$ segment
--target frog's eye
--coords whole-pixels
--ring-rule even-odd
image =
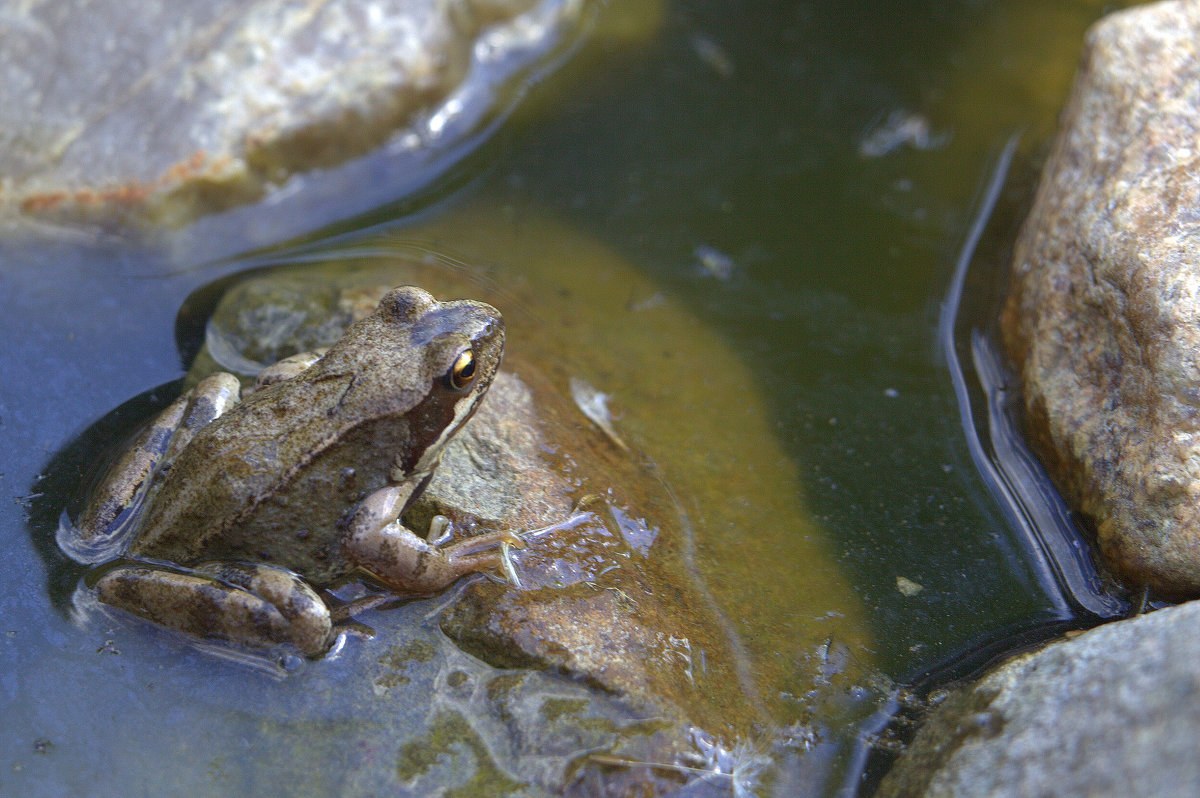
[[[467,348],[458,354],[447,374],[448,386],[455,390],[461,390],[467,387],[475,377],[476,371],[476,361],[473,349]]]

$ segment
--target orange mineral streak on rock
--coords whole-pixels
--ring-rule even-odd
[[[144,203],[156,190],[154,186],[136,182],[102,190],[84,189],[74,192],[73,197],[76,204],[82,207],[90,206],[99,207],[110,205],[117,205],[125,207],[140,205]]]
[[[57,191],[32,194],[19,201],[20,212],[31,215],[68,217],[77,214],[87,217],[104,216],[106,210],[126,212],[133,210],[144,211],[153,209],[157,202],[163,200],[172,192],[203,181],[218,178],[229,169],[232,159],[226,155],[212,160],[204,150],[197,150],[185,160],[173,164],[152,182],[134,181],[102,188],[90,187],[67,191]]]
[[[51,193],[30,196],[22,201],[20,207],[23,212],[33,214],[42,213],[55,210],[61,207],[67,198],[66,192],[53,192]]]
[[[208,161],[208,154],[202,150],[197,150],[187,160],[177,163],[168,168],[157,182],[162,186],[172,182],[184,182],[198,175]],[[209,172],[214,171],[210,166]]]

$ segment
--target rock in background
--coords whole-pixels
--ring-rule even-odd
[[[909,749],[879,787],[876,798],[970,796],[1147,796],[1188,798],[1200,794],[1200,758],[1197,754],[1196,728],[1200,728],[1200,640],[1194,631],[1200,622],[1200,604],[1193,602],[1122,622],[1110,624],[1007,663],[976,684],[953,693],[932,714]]]
[[[581,20],[586,3],[569,0],[351,0],[193,3],[168,0],[133,4],[112,0],[70,0],[66,2],[8,5],[0,22],[0,218],[112,224],[130,218],[173,224],[256,200],[281,188],[295,173],[335,166],[386,144],[396,150],[418,150],[448,136],[462,136],[494,110],[492,88],[545,53]]]
[[[1200,2],[1166,2],[1113,14],[1093,27],[1057,142],[1014,254],[1012,290],[1000,321],[1005,343],[1020,372],[1028,427],[1049,471],[1068,499],[1094,522],[1106,565],[1132,585],[1148,585],[1167,596],[1200,596],[1200,265]],[[914,741],[880,785],[876,796],[1192,796],[1200,794],[1200,759],[1196,755],[1196,729],[1200,727],[1200,603],[1193,602],[1102,627],[1011,660],[972,684],[956,688],[931,712]]]
[[[1012,291],[1001,318],[1004,341],[1020,373],[1029,430],[1052,476],[1069,501],[1094,523],[1105,564],[1132,586],[1148,585],[1165,596],[1200,596],[1200,316],[1200,22],[1200,3],[1166,2],[1112,14],[1092,28],[1060,134],[1014,255]]]

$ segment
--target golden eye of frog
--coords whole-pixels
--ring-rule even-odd
[[[333,637],[329,610],[315,589],[363,570],[398,592],[433,593],[468,573],[490,568],[500,562],[499,544],[523,545],[513,532],[488,533],[440,547],[418,536],[398,520],[432,475],[446,442],[471,416],[496,374],[504,346],[502,317],[490,305],[469,301],[439,302],[420,288],[402,287],[389,291],[373,314],[354,324],[324,355],[297,355],[266,369],[241,401],[234,375],[218,372],[163,411],[118,461],[73,528],[74,540],[59,538],[67,552],[99,548],[106,539],[128,539],[126,557],[96,580],[95,589],[100,600],[161,624],[194,634],[254,645],[292,643],[310,657],[324,653]]]

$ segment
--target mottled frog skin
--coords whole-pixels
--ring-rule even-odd
[[[420,288],[402,287],[389,291],[373,314],[353,325],[326,353],[297,355],[266,369],[244,399],[239,399],[238,380],[227,372],[211,375],[165,410],[128,449],[82,513],[72,533],[77,539],[59,541],[68,552],[109,539],[129,540],[125,556],[95,582],[100,600],[161,624],[200,636],[222,638],[249,645],[293,644],[310,657],[326,651],[333,635],[329,609],[315,590],[363,570],[397,592],[430,593],[442,590],[461,576],[499,564],[501,543],[522,544],[516,534],[498,531],[438,547],[407,529],[398,519],[430,478],[446,443],[471,416],[495,376],[503,353],[504,331],[500,314],[487,304],[469,301],[439,302]]]

